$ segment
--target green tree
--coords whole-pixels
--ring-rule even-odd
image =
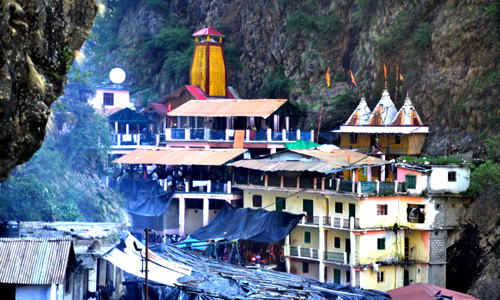
[[[474,166],[470,176],[470,183],[468,193],[476,197],[478,197],[486,193],[493,195],[497,193],[492,193],[500,190],[500,173],[500,164],[498,160],[500,156],[500,135],[497,135],[485,141],[485,145],[487,152],[487,159],[477,166]]]

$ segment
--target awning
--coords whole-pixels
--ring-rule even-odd
[[[182,116],[205,117],[258,117],[267,118],[288,101],[285,99],[264,99],[252,100],[230,99],[222,99],[218,100],[192,100],[171,111],[168,115],[171,116]]]
[[[327,174],[343,170],[355,169],[367,166],[371,167],[389,164],[392,163],[375,157],[352,151],[346,150],[333,150],[330,152],[325,152],[318,150],[295,149],[288,151],[303,155],[303,159],[292,158],[288,159],[272,159],[276,154],[267,156],[259,159],[241,160],[230,164],[231,166],[240,167],[267,172],[288,171],[304,171],[324,173]]]
[[[179,149],[153,150],[137,149],[121,157],[114,161],[115,163],[136,164],[148,164],[171,165],[195,165],[218,166],[222,165],[246,152],[246,149]]]

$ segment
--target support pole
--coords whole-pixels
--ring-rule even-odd
[[[148,254],[149,236],[149,232],[153,230],[146,228],[145,229],[146,244],[145,255],[145,300],[148,300]]]

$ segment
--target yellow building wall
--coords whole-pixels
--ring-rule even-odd
[[[393,289],[403,287],[404,283],[404,270],[408,270],[409,274],[410,284],[413,284],[421,282],[428,282],[428,264],[412,264],[405,267],[396,265],[386,266],[379,266],[379,272],[384,272],[384,282],[377,282],[377,272],[374,272],[373,268],[369,267],[365,270],[361,269],[360,278],[360,287],[367,289],[374,289],[386,292]]]
[[[325,235],[326,242],[326,246],[325,251],[329,252],[344,253],[345,251],[345,241],[350,238],[350,232],[346,230],[331,229],[329,228],[324,231],[328,232]],[[335,248],[334,242],[336,236],[340,238],[340,248]],[[356,251],[351,251],[352,254]]]
[[[381,134],[373,134],[373,137],[378,139],[384,153],[387,151],[383,147],[402,147],[407,149],[406,154],[412,154],[410,155],[420,154],[425,141],[426,134],[409,134],[401,135],[400,144],[395,144],[395,134],[379,133]],[[351,143],[350,133],[341,133],[341,146],[344,147],[350,147],[350,146],[354,149],[358,147],[366,147],[373,146],[371,143],[371,134],[357,133],[357,143]]]
[[[196,45],[195,48],[193,59],[191,67],[191,85],[197,85],[201,87],[205,93],[206,75],[206,45]]]
[[[210,62],[209,76],[210,82],[208,95],[212,96],[226,96],[226,72],[224,60],[222,52],[222,47],[218,46],[210,45]]]
[[[336,195],[325,195],[325,196],[328,200],[328,213],[323,215],[327,215],[333,218],[335,217],[340,218],[348,218],[349,216],[349,204],[353,204],[356,206],[355,213],[356,217],[360,216],[359,204],[359,200],[356,198],[344,196]],[[335,210],[335,202],[339,202],[343,203],[343,208],[342,213],[336,213]]]
[[[290,273],[315,280],[319,280],[319,264],[318,262],[297,260],[292,258],[290,262]],[[303,262],[307,262],[309,266],[309,271],[308,273],[304,273],[302,272],[303,268]]]
[[[428,262],[430,258],[429,251],[430,250],[429,246],[430,242],[429,237],[430,231],[420,230],[409,230],[408,234],[409,242],[409,260],[419,261],[423,261]]]
[[[358,252],[359,262],[361,265],[374,263],[378,261],[391,262],[401,261],[402,257],[402,252],[404,248],[404,233],[399,230],[397,236],[394,231],[388,230],[379,230],[375,231],[360,232],[359,245],[356,245],[356,251]],[[385,249],[381,250],[377,249],[378,245],[378,238],[385,238]]]
[[[319,231],[318,227],[312,227],[301,226],[299,225],[294,228],[290,234],[290,245],[295,247],[299,246],[305,248],[310,248],[319,249]],[[311,242],[309,243],[305,243],[304,240],[305,232],[310,232]]]
[[[425,141],[426,135],[424,134],[413,134],[409,136],[409,149],[410,147],[409,153],[412,154],[420,154],[422,151],[423,146]]]

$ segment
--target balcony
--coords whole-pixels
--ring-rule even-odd
[[[385,154],[390,154],[405,155],[409,154],[408,147],[392,147],[382,146],[381,149],[384,155]],[[370,154],[373,150],[373,146],[362,146],[350,145],[348,146],[340,146],[341,149],[345,149],[350,150],[357,149],[359,153]]]
[[[232,194],[232,185],[231,181],[225,182],[219,182],[219,183],[208,180],[190,180],[192,181],[177,182],[176,187],[177,193],[209,193],[228,194]],[[166,179],[159,179],[158,182],[163,187],[165,191],[172,190],[173,186],[173,182]]]
[[[320,217],[316,216],[305,216],[303,219],[303,224],[314,225],[319,225],[319,221]]]
[[[160,133],[159,141],[163,144],[170,141],[195,141],[218,142],[233,142],[234,138],[235,130],[231,129],[221,130],[199,129],[192,129],[188,128],[184,129],[170,128],[166,128],[164,133]],[[293,130],[279,130],[275,131],[270,129],[264,131],[252,130],[246,129],[244,136],[244,141],[247,143],[280,143],[299,140],[304,140],[313,141],[314,135],[314,130],[309,131]]]
[[[117,134],[112,134],[111,137],[113,143],[112,146],[114,148],[131,148],[133,149],[139,147],[147,146],[151,146],[155,147],[160,143],[159,135],[149,134],[126,134],[121,133]]]
[[[316,226],[320,225],[320,221],[322,221],[321,225],[325,227],[330,227],[342,229],[351,229],[350,218],[345,218],[325,216],[304,216],[302,220],[301,225],[311,225]],[[354,218],[353,228],[359,228],[359,218]],[[332,218],[333,220],[333,227],[332,224]]]
[[[298,247],[287,245],[285,247],[285,255],[293,257],[318,260],[320,259],[320,256],[323,261],[334,262],[345,264],[349,264],[349,258],[348,260],[349,255],[345,252],[335,252],[321,251],[317,249],[298,246]]]

